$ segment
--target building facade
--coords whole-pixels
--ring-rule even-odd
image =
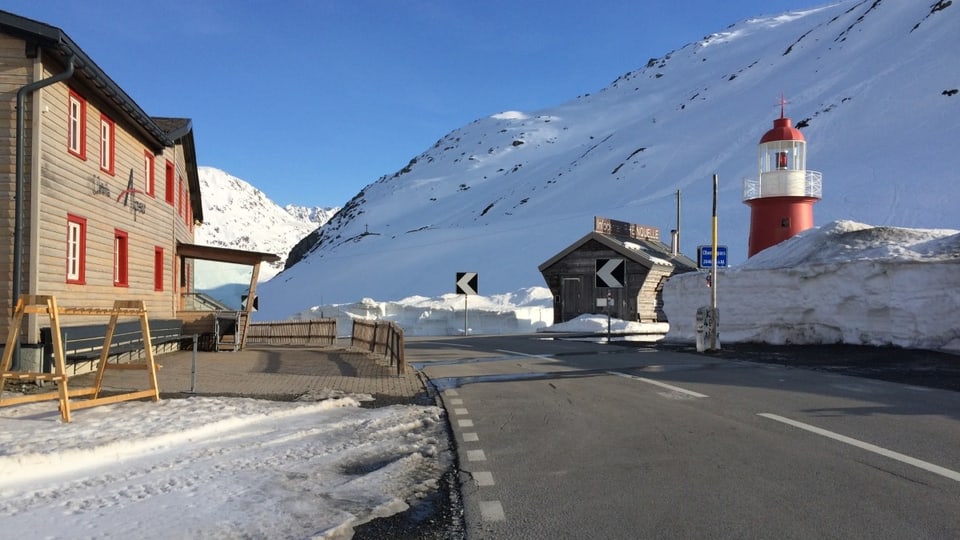
[[[150,117],[61,30],[49,25],[0,11],[0,97],[5,103],[0,116],[0,303],[9,315],[20,297],[27,295],[54,295],[61,306],[110,308],[115,300],[143,300],[152,319],[175,319],[186,309],[193,278],[192,259],[180,256],[178,251],[193,246],[194,230],[203,218],[192,122],[188,119]],[[47,321],[43,315],[29,315],[21,327],[21,345],[27,356],[40,345],[40,329]],[[0,340],[5,340],[10,326],[7,316],[0,318]],[[64,320],[61,324],[92,324],[89,318],[74,321]]]
[[[659,229],[598,217],[594,219],[594,230],[578,240],[540,265],[539,270],[554,296],[554,324],[565,322],[585,314],[609,314],[618,319],[640,322],[667,322],[663,309],[662,287],[665,280],[673,274],[696,271],[696,262],[676,252],[659,240]]]

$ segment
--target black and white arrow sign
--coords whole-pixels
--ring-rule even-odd
[[[478,295],[478,274],[474,272],[458,272],[456,275],[456,294],[474,295]]]
[[[620,288],[624,287],[625,275],[625,265],[623,259],[596,259],[596,276],[595,283],[596,287]]]

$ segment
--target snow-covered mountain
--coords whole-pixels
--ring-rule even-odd
[[[447,134],[393,175],[383,177],[361,190],[333,219],[295,248],[286,270],[261,288],[261,318],[279,318],[325,302],[352,302],[364,297],[387,299],[452,292],[456,271],[478,271],[481,293],[490,294],[543,284],[537,266],[590,230],[595,215],[659,227],[664,234],[676,225],[676,191],[682,192],[681,249],[689,255],[710,239],[713,173],[720,175],[719,213],[720,243],[729,246],[728,259],[734,265],[745,261],[750,209],[742,203],[742,181],[758,175],[757,144],[780,112],[779,96],[787,96],[786,111],[808,140],[807,168],[823,172],[823,200],[814,208],[817,224],[844,219],[879,225],[956,229],[957,169],[951,157],[960,133],[960,7],[949,1],[847,0],[819,7],[742,21],[662,56],[637,62],[644,67],[621,75],[610,86],[561,105],[531,112],[509,111],[490,115]]]
[[[198,244],[277,254],[282,259],[279,263],[263,266],[260,276],[262,280],[268,279],[280,271],[291,247],[327,221],[339,208],[309,208],[290,205],[282,208],[267,197],[264,193],[247,182],[214,167],[198,167],[204,210],[204,224],[196,229],[195,240]]]

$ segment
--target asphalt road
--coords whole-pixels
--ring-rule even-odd
[[[408,339],[407,356],[439,391],[451,422],[457,448],[467,538],[960,538],[960,392],[738,359],[731,354],[710,356],[660,348],[603,345],[528,336]]]

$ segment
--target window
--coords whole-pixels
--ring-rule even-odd
[[[125,287],[129,285],[128,274],[128,234],[124,231],[115,229],[114,244],[114,286]]]
[[[78,94],[70,89],[68,97],[68,121],[67,144],[69,153],[73,154],[81,159],[86,159],[86,135],[85,131],[86,119],[86,101],[81,98]]]
[[[154,263],[154,283],[155,291],[163,291],[164,249],[158,246],[155,246]]]
[[[173,206],[174,203],[175,177],[175,172],[174,165],[168,160],[165,167],[165,201]]]
[[[144,154],[144,172],[145,192],[151,197],[155,197],[155,162],[153,154],[145,149]]]
[[[66,282],[76,284],[85,284],[86,223],[86,219],[69,214],[67,216],[67,242],[66,265]]]
[[[100,145],[100,166],[101,170],[111,175],[115,173],[115,158],[114,153],[115,147],[114,122],[108,117],[101,115],[100,126],[100,132],[101,136]]]
[[[177,192],[178,196],[177,201],[177,209],[178,215],[183,216],[184,204],[184,186],[182,177],[178,177],[178,185]]]

